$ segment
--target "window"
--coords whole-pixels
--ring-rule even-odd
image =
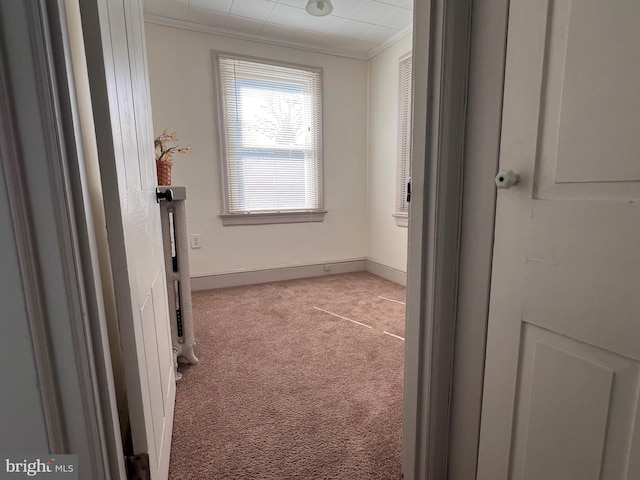
[[[214,58],[218,95],[218,125],[220,132],[223,192],[223,211],[221,216],[225,225],[322,221],[325,213],[323,209],[321,110],[321,69],[280,64],[215,52]]]
[[[401,59],[400,64],[399,89],[399,113],[398,148],[397,178],[396,199],[396,212],[394,216],[398,226],[408,226],[408,219],[409,205],[407,199],[411,168],[411,146],[412,124],[412,58],[409,56]]]

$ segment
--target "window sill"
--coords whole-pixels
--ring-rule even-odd
[[[319,211],[275,212],[255,213],[223,214],[220,215],[224,226],[249,225],[277,224],[284,223],[299,223],[322,222],[327,211],[323,210]]]
[[[400,227],[408,227],[408,214],[404,213],[396,213],[398,214],[393,214],[393,218],[394,217],[396,221],[396,225]]]

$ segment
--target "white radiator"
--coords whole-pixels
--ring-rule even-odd
[[[195,338],[194,334],[189,266],[186,218],[186,187],[158,187],[157,191],[161,209],[162,229],[167,286],[174,358],[174,363],[176,370],[176,380],[182,379],[182,375],[177,370],[179,356],[191,364],[197,364],[198,360],[194,353]]]

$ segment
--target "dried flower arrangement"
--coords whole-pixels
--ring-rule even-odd
[[[192,149],[190,145],[184,148],[177,145],[178,139],[176,132],[168,133],[166,129],[159,136],[155,138],[154,143],[157,161],[172,161],[174,153],[179,155],[183,155],[188,153],[192,153]],[[175,144],[169,147],[169,143]]]
[[[183,147],[177,146],[178,138],[176,132],[168,133],[166,129],[160,134],[154,140],[158,185],[171,185],[171,170],[173,163],[173,154],[182,155],[193,153],[190,145]]]

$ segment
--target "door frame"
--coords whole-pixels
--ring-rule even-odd
[[[498,167],[502,121],[502,111],[509,0],[488,0],[474,3],[467,99],[460,254],[457,315],[453,367],[447,480],[464,480],[476,478],[484,373],[485,350],[487,333],[493,251],[495,208],[497,191],[493,183]]]
[[[464,0],[456,4],[442,0],[432,0],[428,2],[414,2],[413,74],[412,191],[409,219],[404,394],[403,435],[403,473],[406,480],[446,479],[450,385],[454,343],[460,222],[462,190],[462,142],[464,127],[470,11],[470,0]]]
[[[493,223],[494,186],[484,178],[480,185],[463,176],[463,171],[495,172],[499,131],[495,110],[501,113],[502,91],[495,73],[506,38],[506,24],[492,22],[492,17],[479,12],[506,13],[508,0],[477,1],[473,6],[473,19],[481,19],[471,26],[471,0],[457,2],[433,0],[414,2],[414,113],[413,136],[413,199],[409,235],[403,462],[405,479],[446,479],[449,460],[467,462],[475,468],[477,441],[473,434],[476,411],[478,425],[483,371],[477,368],[484,360],[484,340],[486,336],[486,318],[462,317],[463,305],[485,313],[488,309],[488,295],[483,293],[489,284]],[[102,460],[105,467],[99,478],[118,478],[122,473],[122,456],[117,421],[112,421],[116,406],[112,381],[105,367],[109,366],[108,345],[104,336],[104,315],[99,308],[99,277],[87,278],[91,265],[98,265],[92,250],[91,229],[81,227],[79,244],[72,243],[78,233],[72,229],[90,220],[88,211],[79,218],[76,210],[68,241],[81,260],[80,264],[67,264],[66,269],[84,275],[77,288],[85,297],[78,300],[80,306],[89,302],[89,316],[80,316],[82,324],[75,327],[78,331],[91,332],[93,337],[76,338],[71,353],[81,352],[90,360],[85,381],[78,387],[98,423],[89,443]],[[54,24],[42,26],[45,31],[51,28],[60,42],[52,50],[58,58],[48,60],[58,66],[64,65],[64,6],[59,1],[30,0],[30,4],[47,11]],[[474,379],[468,385],[475,394],[475,402],[457,426],[449,421],[461,413],[459,390],[453,388],[461,378]],[[67,88],[62,119],[69,128],[73,123],[73,86],[70,82],[58,91],[58,95]],[[474,228],[483,230],[483,250],[470,258],[466,252]],[[76,165],[66,182],[79,201],[83,184],[81,168]],[[479,346],[474,356],[461,353],[463,331]],[[493,70],[481,73],[467,85],[467,72],[474,73],[489,57]],[[71,208],[70,198],[59,198],[55,205],[64,212]],[[478,210],[485,220],[474,227],[467,222]],[[488,114],[474,99],[484,99],[491,114],[489,125],[483,126]],[[476,291],[460,280],[478,278],[480,287]],[[44,407],[62,408],[51,399],[43,398]],[[484,39],[470,49],[470,39],[479,35]],[[58,73],[58,82],[68,74],[66,65]],[[461,426],[471,426],[471,433],[458,431]],[[72,159],[79,164],[79,148]],[[92,287],[87,294],[84,290],[87,284]],[[54,355],[59,349],[53,344]]]
[[[11,200],[9,208],[12,217],[14,242],[17,247],[21,278],[6,280],[22,282],[41,406],[49,451],[33,453],[77,454],[82,474],[98,479],[124,479],[124,463],[108,340],[92,214],[88,197],[88,186],[83,154],[65,13],[64,0],[26,0],[22,2],[0,2],[0,16],[6,19],[6,35],[0,35],[0,56],[7,67],[0,75],[0,176]]]
[[[467,480],[476,477],[492,258],[496,192],[493,180],[498,166],[507,29],[508,0],[464,1],[431,0],[414,2],[414,109],[412,159],[412,199],[409,231],[403,435],[403,473],[406,480]]]

